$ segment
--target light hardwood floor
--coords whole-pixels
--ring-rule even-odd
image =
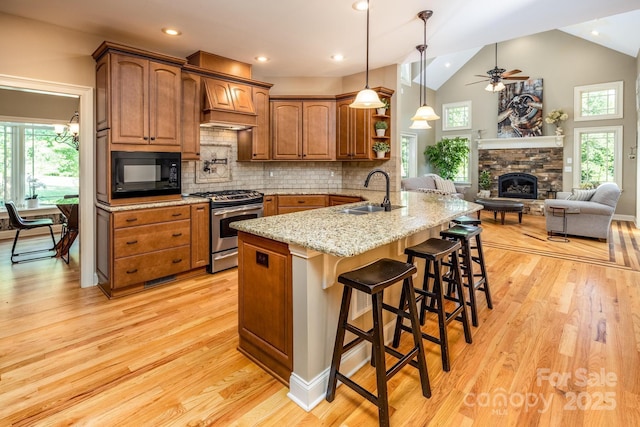
[[[288,390],[237,351],[237,271],[231,270],[109,301],[97,288],[79,289],[77,243],[69,265],[56,258],[15,265],[9,264],[10,241],[0,242],[0,425],[181,426],[211,425],[220,426],[377,426],[377,409],[347,387],[339,387],[334,403],[322,402],[308,414],[285,396]],[[570,243],[549,243],[545,238],[543,218],[525,216],[522,225],[508,215],[506,225],[496,224],[483,213],[485,250],[495,309],[481,305],[479,327],[473,329],[473,345],[465,344],[459,324],[451,326],[452,370],[444,374],[435,345],[425,342],[433,396],[426,400],[420,393],[417,370],[407,366],[389,382],[392,426],[640,426],[640,233],[631,224],[615,222],[611,244],[572,237]],[[368,365],[356,373],[356,379],[375,391],[373,372]],[[403,345],[409,345],[409,334],[403,334]]]

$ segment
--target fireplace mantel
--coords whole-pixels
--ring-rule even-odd
[[[527,137],[521,138],[509,138],[487,139],[476,139],[478,145],[478,149],[509,149],[532,148],[548,148],[563,147],[564,135],[554,136]]]

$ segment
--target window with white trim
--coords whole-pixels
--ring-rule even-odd
[[[417,134],[413,133],[403,133],[400,134],[401,142],[401,177],[404,178],[417,176]]]
[[[608,127],[578,128],[574,129],[574,170],[573,187],[595,187],[604,182],[614,182],[622,189],[622,180],[623,126],[610,126]]]
[[[442,123],[442,130],[445,131],[465,129],[471,129],[472,105],[472,101],[464,101],[460,102],[443,104],[442,109],[443,118]]]
[[[472,152],[471,147],[471,134],[465,134],[463,135],[456,135],[446,136],[449,138],[453,138],[458,137],[466,140],[467,145],[469,148],[468,154],[464,161],[460,166],[456,172],[455,176],[453,180],[456,183],[470,183],[470,176],[471,154]]]
[[[574,87],[574,121],[580,121],[594,120],[617,119],[623,117],[623,81],[612,82],[583,86]]]

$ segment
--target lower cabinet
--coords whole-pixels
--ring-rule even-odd
[[[329,201],[328,206],[334,206],[351,203],[359,202],[363,199],[362,198],[358,196],[348,196],[334,195],[330,195],[329,197]]]
[[[98,207],[96,220],[98,241],[97,250],[97,270],[101,289],[111,298],[139,291],[152,286],[176,280],[177,276],[199,267],[204,267],[208,261],[208,204],[204,204],[129,210],[110,213]],[[199,237],[204,234],[206,241],[206,254],[202,253],[204,245]],[[206,234],[202,228],[206,221]],[[194,253],[198,255],[194,266]],[[203,208],[202,214],[197,208]]]
[[[282,382],[287,385],[293,368],[293,320],[292,297],[291,256],[286,244],[246,233],[238,232],[238,310],[239,350]]]
[[[269,196],[264,196],[263,203],[263,216],[268,216],[277,215],[277,208],[278,210],[277,201],[277,196],[275,195],[267,195]]]
[[[322,208],[327,206],[327,195],[278,195],[277,199],[278,201],[278,214],[282,214],[302,211],[312,209]]]

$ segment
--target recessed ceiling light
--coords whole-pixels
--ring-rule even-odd
[[[181,35],[181,31],[178,30],[173,28],[163,28],[162,31],[164,33],[171,36],[176,36]]]
[[[595,30],[594,30],[590,32],[592,33],[591,34],[594,36],[599,36],[599,31]]]
[[[341,54],[335,54],[330,57],[335,61],[339,62],[344,60],[344,56]]]
[[[268,62],[269,60],[269,58],[265,56],[258,56],[254,58],[259,62]]]
[[[354,3],[353,2],[352,8],[358,11],[363,11],[367,10],[368,6],[368,2],[365,0],[359,0]]]

